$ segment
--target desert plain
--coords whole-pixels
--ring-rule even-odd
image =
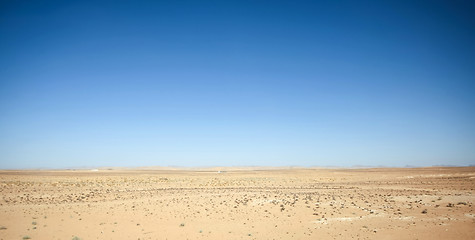
[[[13,239],[153,239],[421,239],[475,239],[475,167],[431,167],[427,168],[379,168],[357,169],[287,168],[222,168],[188,169],[157,168],[73,170],[0,170],[0,239],[8,240]]]

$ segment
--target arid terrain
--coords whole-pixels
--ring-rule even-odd
[[[253,168],[165,169],[156,168],[43,171],[0,171],[0,239],[182,239],[475,239],[475,167],[451,168],[398,168],[349,169]]]

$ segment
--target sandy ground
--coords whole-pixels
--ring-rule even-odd
[[[0,239],[225,239],[475,239],[475,167],[460,168],[364,169],[225,169],[114,169],[63,171],[0,171]]]

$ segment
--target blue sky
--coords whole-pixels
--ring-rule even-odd
[[[474,6],[468,1],[33,1],[1,1],[0,13],[0,168],[54,168],[92,166],[214,166],[268,165],[333,166],[378,165],[392,166],[464,165],[475,164],[475,31]]]

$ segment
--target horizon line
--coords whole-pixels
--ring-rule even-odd
[[[378,165],[355,165],[349,166],[327,165],[313,165],[309,166],[295,165],[281,165],[277,166],[263,165],[243,165],[227,166],[219,165],[197,166],[178,166],[174,165],[162,166],[158,165],[148,166],[90,166],[68,167],[45,167],[11,168],[0,168],[0,171],[47,171],[76,170],[147,170],[182,170],[205,169],[212,169],[221,168],[228,169],[233,168],[240,169],[238,168],[251,169],[293,169],[291,168],[300,169],[311,169],[315,168],[326,169],[366,169],[389,168],[420,168],[443,167],[449,168],[466,167],[475,167],[475,164],[459,165],[448,165],[443,164],[439,165],[410,165],[400,166]]]

